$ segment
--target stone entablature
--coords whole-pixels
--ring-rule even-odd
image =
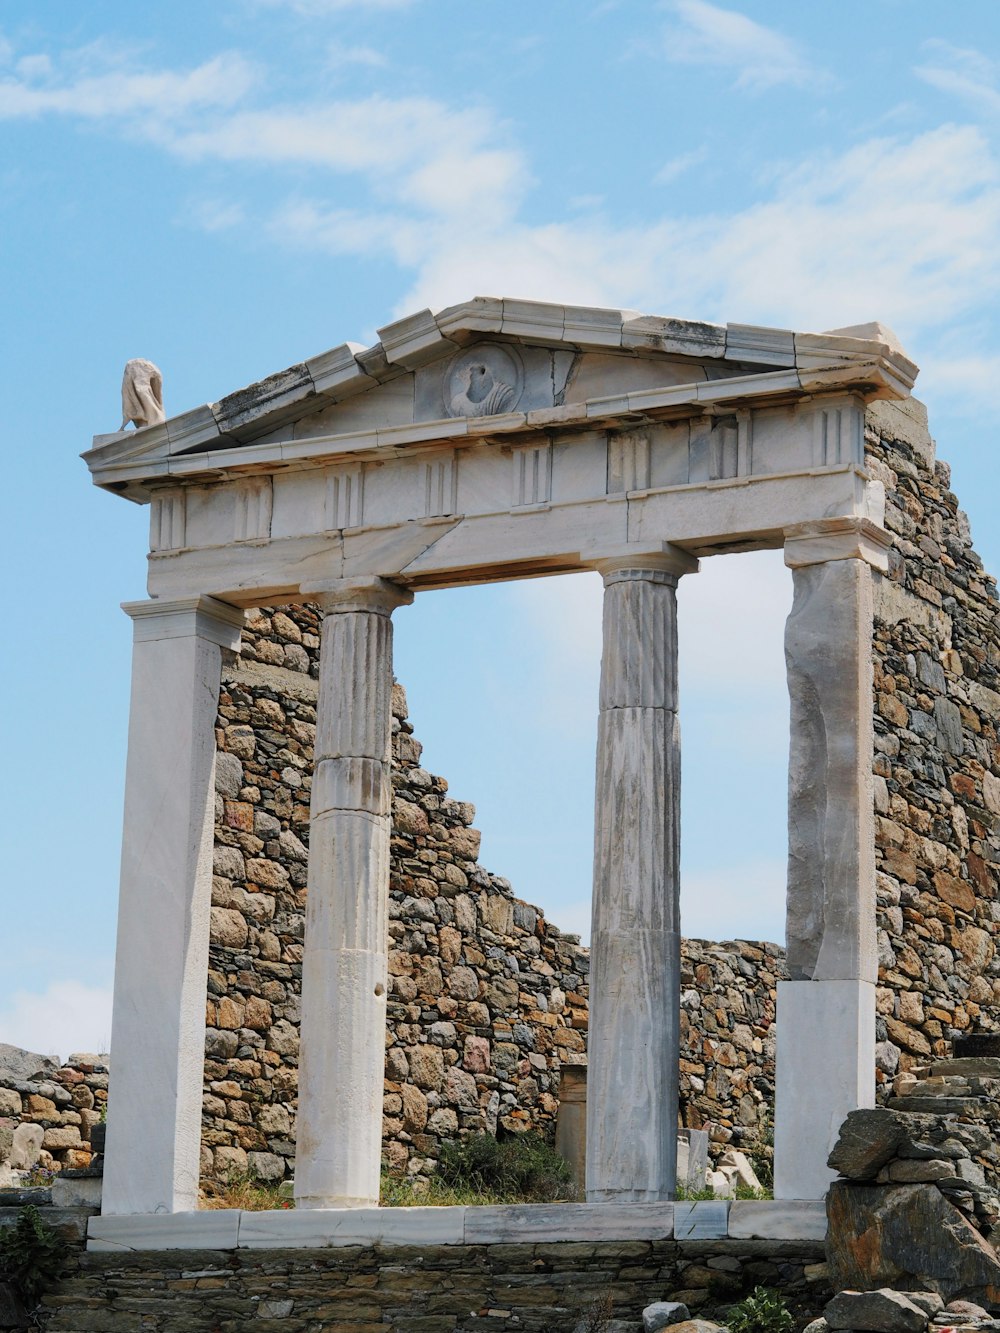
[[[662,535],[696,555],[759,540],[821,516],[864,514],[863,407],[870,397],[906,394],[916,370],[875,325],[872,337],[817,335],[532,306],[533,317],[505,318],[482,300],[433,317],[427,312],[383,331],[386,341],[366,351],[345,346],[221,401],[135,434],[98,437],[87,459],[97,483],[151,505],[150,594],[165,597],[200,590],[247,606],[334,578],[390,571],[413,589],[490,579],[501,573],[586,569],[610,549]],[[519,410],[487,416],[448,416],[441,405],[467,345],[496,370],[515,359],[523,370]],[[405,330],[420,326],[419,353]],[[318,368],[328,362],[337,366],[332,378]],[[287,580],[293,563],[299,583]]]
[[[820,1198],[830,1177],[824,1163],[833,1130],[849,1110],[873,1101],[875,952],[871,788],[871,582],[888,568],[883,488],[863,470],[863,419],[868,402],[906,397],[916,369],[878,326],[814,335],[695,326],[613,312],[483,301],[392,325],[373,351],[330,353],[331,422],[320,422],[313,370],[278,375],[212,410],[99,441],[86,458],[98,483],[153,504],[148,602],[134,605],[135,645],[114,1028],[118,1046],[104,1205],[106,1214],[185,1210],[196,1197],[203,995],[211,889],[212,735],[223,654],[239,645],[240,607],[311,599],[323,607],[303,980],[296,1188],[300,1205],[357,1207],[377,1198],[381,1056],[386,1000],[392,611],[424,588],[586,568],[603,572],[606,610],[598,745],[588,1115],[588,1198],[627,1202],[668,1198],[674,1186],[680,962],[678,920],[679,737],[676,713],[676,583],[704,554],[784,545],[797,590],[785,646],[792,694],[790,926],[798,950],[790,981],[779,983],[775,1187],[783,1198]],[[815,1028],[824,1029],[823,1065],[837,1091],[797,1067],[817,1055]],[[149,1152],[152,1099],[176,1109],[158,1122]]]

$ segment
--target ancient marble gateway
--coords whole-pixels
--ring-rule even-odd
[[[311,600],[325,609],[311,820],[296,1174],[298,1212],[272,1218],[253,1244],[273,1243],[279,1222],[304,1235],[308,1210],[365,1209],[377,1202],[385,1019],[392,612],[425,589],[584,570],[600,570],[605,586],[597,771],[586,1193],[596,1216],[632,1203],[664,1233],[674,1189],[678,1032],[678,777],[676,586],[705,556],[782,546],[795,583],[785,646],[792,707],[787,942],[791,976],[779,993],[776,1192],[780,1200],[820,1200],[831,1176],[825,1159],[847,1112],[873,1103],[876,963],[872,811],[872,588],[888,566],[882,488],[863,468],[866,405],[908,396],[917,370],[878,324],[816,334],[730,324],[726,327],[606,310],[481,297],[438,314],[424,311],[385,327],[373,348],[343,345],[222,399],[135,432],[98,436],[85,458],[96,484],[150,508],[149,601],[127,604],[135,638],[113,1034],[115,1054],[100,1244],[134,1233],[140,1215],[196,1209],[212,839],[213,738],[222,654],[238,646],[244,606]]]

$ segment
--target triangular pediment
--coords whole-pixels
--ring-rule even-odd
[[[737,324],[717,325],[623,311],[495,298],[477,298],[434,315],[428,309],[384,327],[374,347],[344,344],[205,405],[140,430],[95,437],[94,448],[84,455],[96,482],[143,500],[148,484],[167,479],[182,465],[188,474],[199,458],[227,454],[226,466],[265,460],[279,444],[282,455],[297,442],[355,439],[376,449],[383,440],[410,443],[435,425],[437,437],[479,432],[522,420],[537,425],[595,415],[593,405],[631,402],[682,386],[701,386],[789,373],[789,388],[799,386],[798,372],[881,363],[906,391],[917,372],[882,325],[867,325],[831,334],[809,334]]]

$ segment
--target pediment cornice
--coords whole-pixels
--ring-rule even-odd
[[[740,403],[850,390],[868,397],[906,397],[918,371],[889,332],[877,324],[816,334],[738,324],[719,325],[599,308],[565,306],[503,298],[477,298],[435,314],[426,309],[384,327],[372,348],[347,343],[271,375],[232,394],[143,429],[94,437],[94,447],[83,455],[97,484],[143,502],[154,487],[176,480],[299,465],[339,455],[367,456],[447,440],[453,443],[542,431],[650,420],[733,409]],[[506,384],[510,391],[469,406],[448,392],[450,366],[457,375],[469,360],[462,352],[481,344],[499,379],[534,375],[544,389],[550,365],[552,386],[547,395]],[[587,376],[580,379],[576,398],[554,385],[581,365],[601,367],[592,384],[619,391],[586,394]],[[379,410],[384,397],[396,393],[403,376],[414,382],[407,421]],[[371,395],[370,421],[349,406],[362,395]],[[446,386],[442,392],[435,365],[443,366]],[[635,361],[644,363],[637,381]]]

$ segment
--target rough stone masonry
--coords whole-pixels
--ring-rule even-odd
[[[555,1125],[561,1069],[586,1064],[589,953],[479,864],[473,806],[447,796],[447,782],[424,769],[401,686],[393,689],[393,820],[391,845],[389,993],[382,1152],[390,1167],[422,1179],[432,1170],[441,1142],[472,1132],[548,1131]],[[299,1007],[319,621],[317,609],[308,605],[249,612],[239,657],[225,668],[219,706],[215,851],[202,1169],[215,1177],[248,1171],[265,1179],[282,1179],[294,1155]],[[684,942],[681,1082],[684,1123],[709,1128],[716,1153],[732,1142],[765,1152],[773,1084],[774,987],[782,971],[781,953],[773,944]]]
[[[880,1087],[898,1070],[950,1054],[953,1039],[974,1030],[996,1031],[1000,1023],[1000,959],[997,955],[1000,777],[997,729],[1000,717],[1000,610],[995,583],[973,548],[968,521],[950,487],[950,468],[936,457],[922,405],[912,401],[905,405],[872,405],[867,415],[866,466],[886,487],[886,526],[893,535],[889,575],[876,581],[874,629],[876,870],[879,965],[877,1060]]]

